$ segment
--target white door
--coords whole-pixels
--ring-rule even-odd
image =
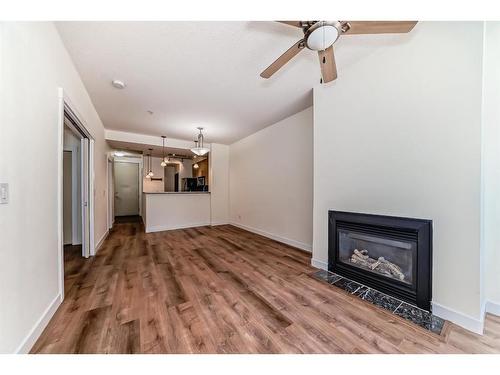
[[[82,138],[81,141],[81,188],[82,197],[81,201],[82,205],[82,256],[88,258],[90,255],[90,217],[89,202],[90,198],[89,179],[89,140],[86,138]]]
[[[115,186],[115,202],[114,206],[115,216],[120,216],[139,215],[139,167],[138,163],[114,162]]]

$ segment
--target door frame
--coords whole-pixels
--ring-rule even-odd
[[[112,229],[114,222],[114,163],[112,155],[107,155],[107,178],[108,196],[108,200],[107,204],[108,206],[107,219],[107,223],[108,231]]]
[[[57,222],[58,226],[58,240],[59,286],[61,302],[64,300],[64,263],[63,218],[63,164],[65,116],[67,115],[78,128],[77,129],[83,136],[89,140],[88,180],[87,183],[89,193],[88,196],[88,224],[89,236],[88,240],[89,246],[89,251],[87,256],[91,256],[95,255],[95,249],[94,228],[95,224],[94,215],[94,139],[89,131],[82,117],[78,112],[70,99],[62,88],[58,88],[58,164],[57,168],[58,172],[57,192],[58,200]],[[82,230],[82,244],[84,234]],[[83,149],[81,153],[83,156]]]

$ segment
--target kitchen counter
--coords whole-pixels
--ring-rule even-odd
[[[208,191],[183,191],[181,192],[143,192],[143,194],[183,194],[210,194],[210,192]]]

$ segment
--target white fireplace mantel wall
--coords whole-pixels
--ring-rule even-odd
[[[499,255],[495,248],[488,255],[486,238],[491,238],[491,231],[485,230],[485,223],[490,223],[490,228],[498,228],[498,203],[485,217],[484,198],[488,196],[491,201],[498,197],[483,194],[491,190],[491,179],[485,179],[484,139],[482,135],[483,87],[483,52],[484,24],[480,22],[419,22],[410,34],[402,36],[369,36],[379,41],[359,51],[359,60],[343,64],[341,50],[338,55],[339,79],[328,85],[317,86],[314,90],[314,171],[314,191],[313,265],[325,268],[327,260],[327,213],[329,209],[431,219],[434,227],[433,280],[433,312],[476,332],[482,332],[486,289],[492,296],[499,285],[487,280],[484,270]],[[489,114],[497,120],[487,131],[495,133],[499,117],[497,105]],[[490,178],[499,169],[496,162],[488,166]],[[498,130],[490,148],[499,147]]]

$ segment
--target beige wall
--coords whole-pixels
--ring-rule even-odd
[[[314,175],[314,230],[313,259],[319,267],[327,262],[327,213],[329,209],[431,219],[434,226],[433,302],[451,312],[456,312],[474,324],[480,320],[480,293],[481,137],[482,27],[481,22],[420,22],[411,33],[398,43],[386,43],[350,66],[341,68],[339,78],[334,84],[314,87],[314,170],[319,172]]]
[[[0,147],[0,180],[10,183],[10,204],[0,206],[0,225],[2,232],[0,239],[0,294],[1,298],[0,337],[0,352],[26,351],[56,307],[59,300],[58,215],[58,160],[58,146],[62,136],[59,132],[58,88],[62,87],[95,139],[95,234],[96,244],[106,231],[106,209],[107,205],[106,186],[106,150],[103,126],[53,24],[42,22],[27,23],[0,23],[0,94],[1,104],[0,122],[1,126]]]
[[[313,139],[313,128],[312,107],[300,112],[230,145],[230,221],[235,224],[310,251],[312,242],[312,223]]]

